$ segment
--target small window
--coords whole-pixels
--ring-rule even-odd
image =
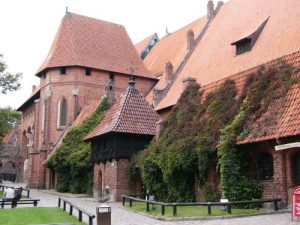
[[[64,128],[66,126],[67,122],[67,102],[65,98],[63,98],[59,101],[58,108],[58,128]]]
[[[267,153],[261,153],[258,157],[257,161],[256,170],[256,179],[259,180],[269,180],[273,178],[273,158],[271,154]]]
[[[60,69],[60,73],[61,75],[65,75],[66,73],[66,67],[61,67]]]
[[[252,46],[251,45],[251,39],[244,39],[244,40],[236,44],[236,55],[239,55],[245,52],[250,51]]]
[[[44,131],[45,129],[45,124],[46,114],[45,116],[46,112],[46,103],[44,103],[42,107],[42,120],[41,127],[42,125],[41,129],[42,127],[41,131]]]
[[[91,68],[86,68],[85,71],[86,76],[90,76],[91,74],[91,70],[92,72]]]
[[[115,73],[114,72],[110,72],[109,76],[109,80],[110,78],[113,82],[114,81]]]

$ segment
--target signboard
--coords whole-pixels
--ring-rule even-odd
[[[292,194],[292,221],[294,217],[300,217],[300,186],[298,186],[294,188]]]

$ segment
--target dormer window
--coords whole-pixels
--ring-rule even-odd
[[[251,51],[260,35],[262,32],[269,18],[268,18],[253,32],[247,36],[245,36],[236,41],[230,44],[236,46],[236,55],[239,55],[249,51]]]
[[[60,73],[61,75],[65,75],[66,73],[66,67],[60,67]]]
[[[250,51],[252,47],[251,43],[251,39],[247,38],[242,40],[238,43],[236,43],[236,55],[239,55],[245,52]]]

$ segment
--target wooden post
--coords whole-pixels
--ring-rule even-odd
[[[67,202],[63,201],[63,210],[66,211],[66,203]]]
[[[231,214],[231,204],[229,202],[228,207],[228,213]]]
[[[208,214],[211,215],[211,205],[209,201],[207,207],[208,205]]]
[[[149,202],[146,202],[146,211],[149,212],[150,211],[149,208]]]
[[[58,201],[58,207],[62,206],[61,205],[61,200],[59,196]]]
[[[161,215],[165,215],[165,205],[161,205]]]
[[[90,215],[89,218],[89,225],[93,225],[93,219]]]
[[[122,200],[122,205],[125,206],[125,197],[123,195]]]
[[[82,211],[79,210],[79,222],[82,222]]]
[[[132,207],[132,199],[130,199],[129,202],[130,203],[129,206]]]
[[[71,205],[70,204],[69,215],[72,215],[73,211],[73,206]]]
[[[27,198],[31,197],[30,196],[30,190],[27,190]]]
[[[173,216],[176,216],[177,215],[177,211],[176,204],[173,204]]]

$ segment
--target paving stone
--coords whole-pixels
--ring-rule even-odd
[[[300,225],[300,220],[291,221],[291,213],[276,214],[255,216],[244,217],[240,218],[220,219],[207,220],[187,221],[160,221],[137,213],[131,212],[127,210],[122,207],[121,203],[105,203],[111,207],[112,217],[112,225]],[[31,198],[35,198],[42,199],[38,205],[40,207],[57,207],[58,203],[58,198],[59,194],[53,191],[39,190],[31,189]],[[67,197],[63,197],[83,209],[91,213],[96,215],[96,207],[101,205],[101,203],[96,202],[94,198],[83,197],[79,197],[68,193]],[[83,214],[83,220],[87,223],[89,218]],[[25,184],[12,184],[15,186],[21,186],[25,187]],[[78,214],[77,210],[73,209],[74,215]],[[24,205],[19,207],[32,207]],[[96,217],[94,220],[94,225],[96,225]],[[69,209],[67,206],[67,211]]]

